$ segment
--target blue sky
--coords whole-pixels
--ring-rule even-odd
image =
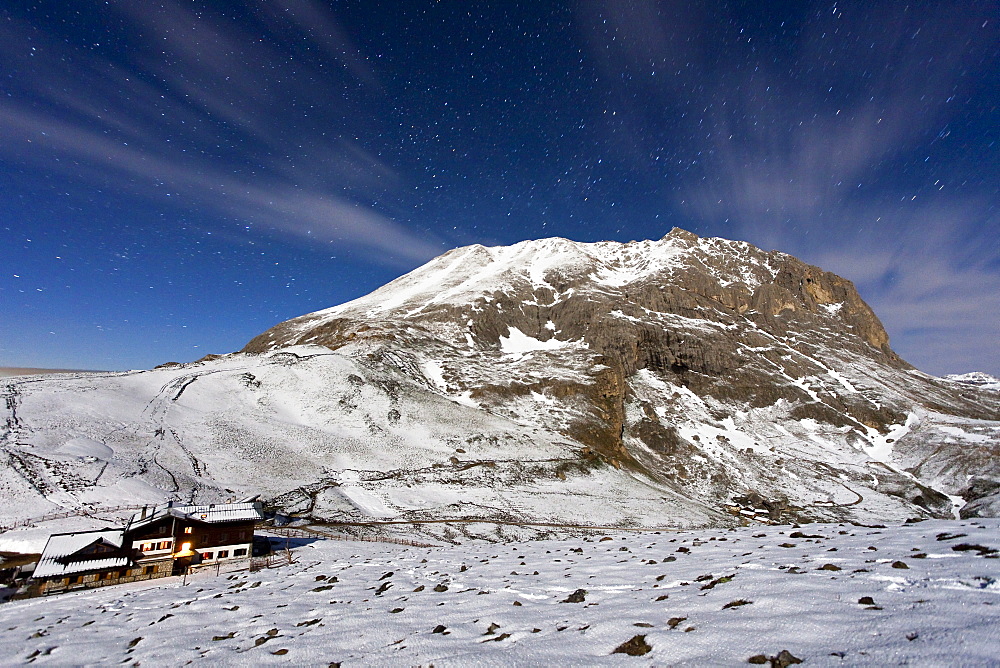
[[[675,226],[787,252],[851,279],[883,320],[895,350],[917,367],[935,374],[983,370],[1000,375],[1000,214],[998,3],[994,2],[582,2],[467,3],[283,0],[253,1],[11,2],[0,11],[0,365],[112,369],[139,368],[234,350],[276,322],[360,296],[449,248],[470,243],[503,244],[554,235],[582,241],[658,238]]]

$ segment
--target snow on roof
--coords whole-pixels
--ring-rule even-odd
[[[169,509],[171,515],[208,523],[230,522],[235,521],[260,520],[264,519],[256,503],[230,503],[228,504],[219,504],[174,506]]]
[[[121,548],[124,534],[124,529],[106,529],[94,531],[53,534],[48,540],[33,575],[35,578],[57,576],[129,565],[128,556],[118,556],[67,561],[66,558],[95,543],[101,542],[113,548]]]
[[[250,502],[191,505],[173,505],[174,501],[154,507],[145,518],[135,519],[129,524],[128,530],[133,531],[167,517],[173,517],[194,520],[207,523],[216,523],[251,520],[256,521],[264,519],[257,503]]]

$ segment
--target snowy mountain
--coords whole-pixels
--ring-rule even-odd
[[[963,374],[950,374],[944,377],[946,380],[958,383],[1000,391],[1000,379],[988,374],[981,372],[970,372]]]
[[[239,354],[124,374],[74,374],[6,379],[0,494],[24,518],[55,508],[146,502],[172,496],[205,502],[255,492],[288,511],[345,521],[477,518],[559,524],[673,526],[728,525],[739,520],[888,520],[917,516],[990,515],[1000,510],[1000,394],[986,385],[934,378],[915,370],[892,351],[885,330],[850,282],[784,254],[675,229],[660,241],[583,243],[550,238],[494,248],[471,246],[451,251],[363,298],[279,324],[251,341]]]

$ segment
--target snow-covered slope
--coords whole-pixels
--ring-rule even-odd
[[[637,522],[637,503],[683,526],[717,523],[719,510],[686,499],[667,486],[607,466],[580,454],[581,444],[505,417],[457,403],[442,395],[426,379],[419,383],[399,371],[386,371],[316,346],[301,346],[263,355],[236,355],[195,364],[122,374],[29,377],[10,382],[5,389],[9,419],[3,442],[0,490],[5,506],[4,520],[30,519],[65,509],[88,510],[156,502],[167,497],[207,501],[258,494],[286,509],[339,519],[473,517],[566,522],[584,508],[588,523],[611,524]]]
[[[382,543],[315,541],[291,550],[295,564],[257,572],[172,578],[0,605],[0,636],[5,664],[74,665],[248,665],[347,666],[746,665],[750,657],[774,658],[783,651],[811,666],[992,666],[1000,660],[996,631],[1000,622],[1000,560],[986,558],[1000,546],[1000,531],[995,520],[972,522],[936,521],[886,528],[828,525],[666,533],[616,533],[503,545],[481,543],[422,549]],[[630,649],[636,658],[614,651]]]
[[[0,495],[14,518],[30,518],[50,510],[152,502],[167,496],[206,501],[258,493],[286,511],[339,520],[481,518],[574,524],[723,525],[745,520],[873,520],[928,516],[992,514],[1000,480],[1000,394],[984,386],[934,378],[913,369],[892,352],[882,325],[848,281],[784,254],[729,240],[707,239],[676,229],[659,241],[585,244],[550,238],[499,248],[472,246],[451,251],[361,299],[282,323],[252,340],[240,354],[127,374],[68,374],[3,380],[7,423],[0,430]]]

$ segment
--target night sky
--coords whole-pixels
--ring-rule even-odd
[[[504,244],[554,235],[581,241],[659,239],[674,226],[781,250],[853,280],[888,328],[894,349],[920,369],[936,374],[981,370],[1000,375],[1000,2],[747,2],[608,0],[569,2],[223,0],[12,0],[0,6],[0,366],[136,369],[235,350],[278,321],[358,297],[450,248],[471,243]]]

